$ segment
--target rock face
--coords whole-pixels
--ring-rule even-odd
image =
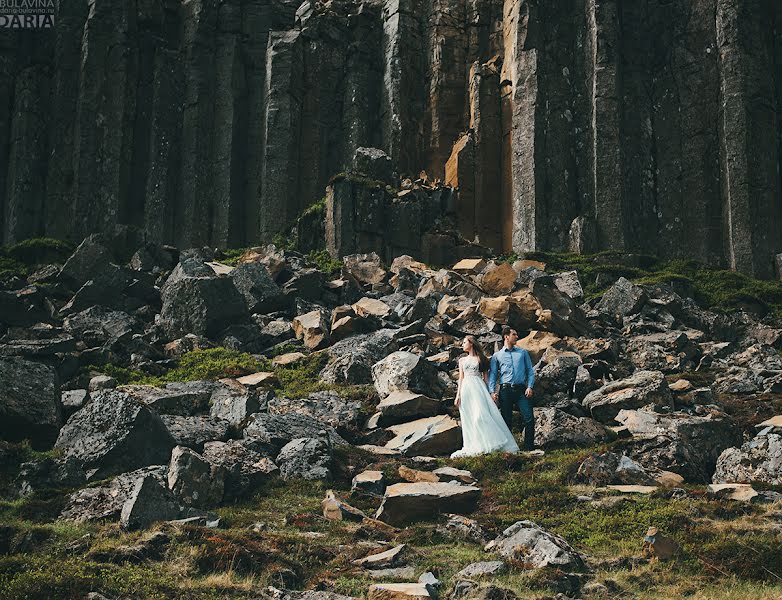
[[[452,212],[463,236],[500,251],[625,249],[654,255],[687,256],[770,277],[782,243],[778,143],[780,57],[775,32],[782,17],[782,5],[758,0],[679,0],[647,6],[575,1],[544,5],[526,0],[464,4],[394,0],[384,7],[373,3],[316,3],[297,13],[300,3],[189,2],[148,6],[109,0],[94,6],[82,1],[59,6],[54,34],[29,53],[4,31],[0,93],[0,208],[3,244],[41,234],[76,239],[123,224],[143,227],[153,242],[237,247],[269,240],[322,195],[330,176],[347,171],[361,172],[374,186],[356,186],[345,176],[331,186],[340,231],[340,254],[381,250],[421,249],[441,242],[422,239],[420,223],[433,220],[432,211]],[[458,205],[449,192],[397,197],[384,187],[396,183],[394,166],[403,174],[426,173],[459,188]],[[372,241],[385,236],[381,222],[394,231],[390,244]]]
[[[71,457],[81,461],[91,479],[100,479],[107,476],[154,464],[168,463],[174,442],[166,427],[158,415],[123,392],[112,390],[95,393],[88,404],[72,416],[60,432],[55,447],[61,450],[66,458]]]
[[[655,371],[637,371],[631,377],[609,383],[599,389],[589,393],[583,400],[583,406],[589,410],[594,418],[604,423],[611,423],[621,409],[632,409],[639,408],[648,404],[666,404],[670,402],[671,393],[662,373]]]
[[[58,378],[54,369],[45,365],[16,358],[2,358],[0,362],[0,438],[20,441],[28,438],[35,447],[41,449],[48,448],[56,440],[62,421]]]

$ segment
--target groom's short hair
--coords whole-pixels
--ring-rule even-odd
[[[514,329],[508,325],[504,325],[501,330],[501,334],[503,338],[509,336]]]

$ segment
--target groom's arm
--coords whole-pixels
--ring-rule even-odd
[[[535,375],[534,370],[529,352],[525,350],[524,353],[524,360],[527,376],[527,388],[532,389],[534,385],[535,379]]]
[[[492,355],[490,361],[490,365],[488,383],[488,387],[490,394],[496,393],[496,389],[498,368],[498,361],[495,355]]]

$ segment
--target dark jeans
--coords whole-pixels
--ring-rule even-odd
[[[524,444],[525,450],[534,450],[534,421],[533,408],[531,402],[525,395],[526,387],[522,386],[517,388],[508,388],[500,387],[499,393],[500,407],[500,411],[505,422],[512,432],[512,427],[513,405],[517,405],[522,416],[524,431]]]

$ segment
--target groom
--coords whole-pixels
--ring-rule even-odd
[[[517,404],[522,415],[524,424],[524,442],[525,450],[531,451],[534,447],[534,422],[533,409],[530,400],[533,394],[534,373],[530,357],[527,351],[515,346],[518,336],[517,331],[507,326],[503,326],[502,331],[504,342],[503,348],[491,355],[488,385],[495,403],[499,402],[500,411],[505,422],[511,431],[513,405]],[[496,391],[499,382],[499,392]]]

